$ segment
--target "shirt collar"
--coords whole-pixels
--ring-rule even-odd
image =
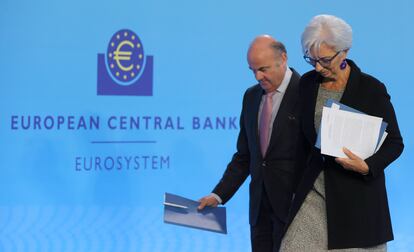
[[[284,77],[280,85],[277,89],[277,92],[280,93],[285,93],[286,90],[290,81],[292,75],[292,71],[291,70],[287,65]]]

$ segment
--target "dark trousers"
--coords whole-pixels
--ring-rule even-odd
[[[285,224],[277,217],[274,214],[267,195],[263,189],[263,192],[259,215],[256,225],[252,226],[251,224],[251,236],[252,252],[278,252],[280,245],[282,239],[281,234]]]

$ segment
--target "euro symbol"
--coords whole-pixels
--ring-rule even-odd
[[[120,61],[130,61],[131,59],[132,52],[130,51],[121,51],[121,50],[124,45],[127,45],[133,48],[134,48],[134,44],[127,40],[123,41],[117,46],[115,53],[114,51],[114,59],[116,62],[119,68],[123,71],[129,71],[133,68],[133,64],[131,64],[128,66],[126,66],[122,65]]]

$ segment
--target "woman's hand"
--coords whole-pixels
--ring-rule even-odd
[[[337,158],[334,160],[338,163],[345,169],[357,172],[363,175],[367,175],[369,171],[369,168],[366,162],[358,156],[353,153],[348,149],[344,147],[343,146],[343,151],[346,155],[349,158]]]

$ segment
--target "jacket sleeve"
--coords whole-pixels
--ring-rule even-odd
[[[244,124],[245,114],[247,103],[246,92],[243,99],[243,106],[240,118],[240,131],[238,136],[237,145],[237,151],[233,156],[224,173],[221,179],[212,192],[216,194],[222,199],[222,204],[224,204],[231,198],[246,179],[249,174],[250,154],[247,136],[246,131]]]
[[[378,87],[378,92],[375,92],[372,94],[375,98],[373,102],[372,106],[375,106],[376,110],[383,120],[388,123],[386,131],[388,134],[384,142],[379,150],[373,155],[365,160],[368,165],[370,170],[368,175],[363,177],[367,180],[371,180],[383,173],[383,170],[391,163],[400,156],[402,152],[404,147],[403,140],[401,136],[396,117],[395,112],[390,100],[390,96],[387,92],[385,85],[383,83],[379,83]]]

